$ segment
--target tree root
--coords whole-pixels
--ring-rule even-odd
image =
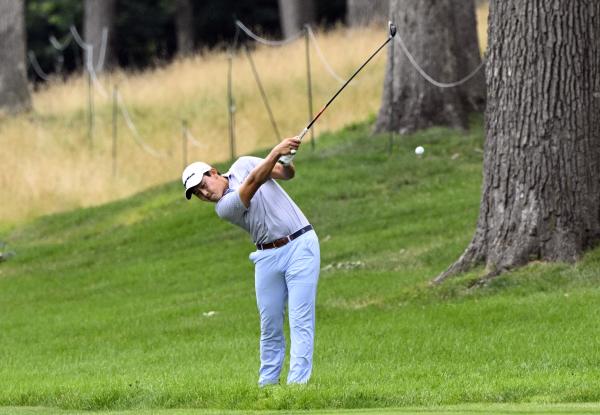
[[[481,247],[473,241],[467,248],[458,260],[443,272],[431,281],[429,285],[438,285],[448,278],[467,271],[486,260],[484,255],[483,255]]]

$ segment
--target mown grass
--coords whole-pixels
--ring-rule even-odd
[[[382,414],[391,415],[395,414],[402,415],[451,415],[467,413],[472,414],[499,415],[567,414],[588,415],[597,414],[600,409],[600,404],[595,403],[575,404],[469,404],[446,406],[393,408],[357,409],[313,410],[298,410],[254,411],[190,409],[166,409],[111,411],[84,411],[62,410],[40,407],[10,407],[0,408],[0,414],[21,415],[92,415],[96,414],[109,415],[292,415],[304,415],[308,414],[323,415],[375,415]]]
[[[253,248],[246,234],[217,218],[211,205],[183,200],[180,182],[173,182],[110,204],[44,217],[1,234],[16,255],[0,267],[0,406],[38,406],[85,410],[169,408],[211,408],[215,410],[286,410],[405,407],[485,403],[546,403],[593,402],[600,400],[599,308],[600,250],[590,252],[576,265],[538,263],[499,277],[480,289],[467,288],[483,271],[476,270],[435,288],[427,283],[459,256],[471,238],[477,217],[480,192],[483,136],[481,119],[476,119],[466,134],[439,128],[397,139],[392,156],[387,153],[388,135],[370,136],[370,123],[357,124],[335,134],[323,134],[314,153],[307,146],[299,153],[297,178],[283,184],[312,221],[322,242],[322,270],[318,295],[315,364],[312,380],[306,387],[257,388],[258,352],[258,324],[251,262],[245,258]],[[424,158],[413,155],[416,144],[426,147]]]

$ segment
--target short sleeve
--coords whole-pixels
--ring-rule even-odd
[[[230,171],[237,175],[243,181],[254,168],[264,160],[258,157],[246,156],[241,157],[231,166]]]
[[[240,223],[242,220],[244,215],[248,209],[244,205],[241,199],[238,191],[230,191],[222,197],[217,204],[215,208],[217,214],[220,218],[225,219],[231,222],[236,223]]]

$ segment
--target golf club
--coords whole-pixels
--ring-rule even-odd
[[[301,141],[304,136],[325,110],[352,80],[369,62],[379,51],[385,47],[396,34],[396,26],[391,22],[389,22],[389,35],[386,41],[364,62],[342,86],[335,94],[316,115],[302,131],[298,136]],[[278,161],[284,165],[288,165],[294,158],[296,151],[292,150],[291,154],[282,156]]]

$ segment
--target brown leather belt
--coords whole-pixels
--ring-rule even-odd
[[[297,238],[303,234],[312,230],[313,229],[312,225],[309,225],[297,231],[292,234],[276,240],[268,243],[262,244],[256,244],[256,247],[260,250],[262,250],[282,247],[291,241]]]

